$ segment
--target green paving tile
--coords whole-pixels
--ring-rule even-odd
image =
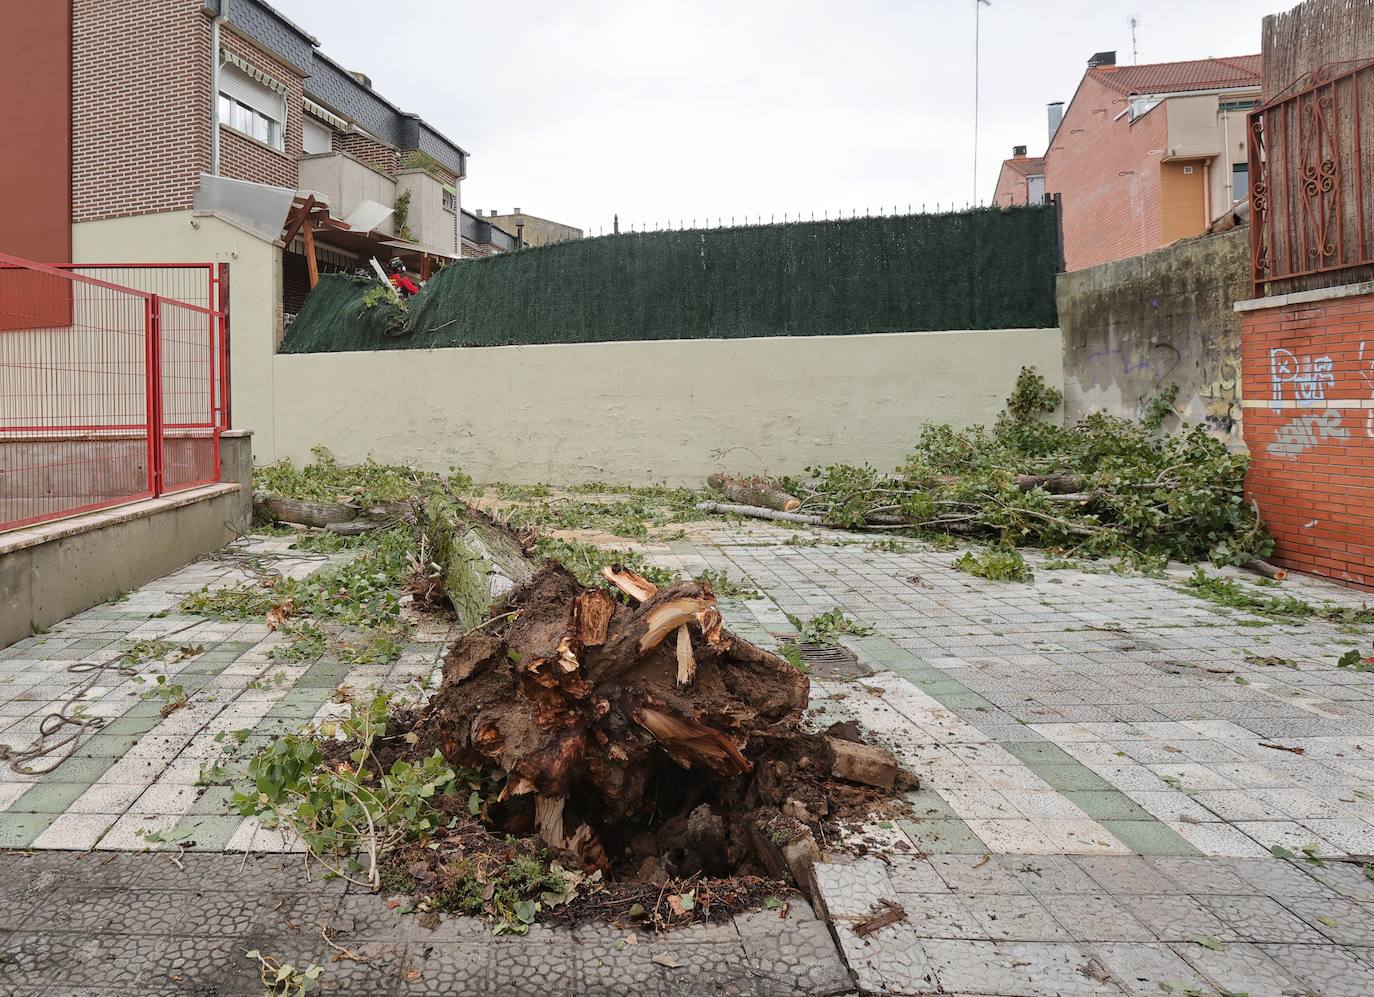
[[[190,851],[222,851],[243,821],[243,817],[235,815],[210,814],[212,815],[189,815],[181,818],[169,839],[175,842],[181,842]]]
[[[133,716],[126,714],[108,722],[101,729],[102,734],[111,736],[140,735],[153,729],[163,719],[155,712],[148,716]]]
[[[921,789],[907,794],[906,799],[911,803],[911,812],[925,819],[958,819],[957,815],[946,800],[934,790],[928,789]]]
[[[73,754],[72,758],[98,758],[113,759],[121,757],[141,739],[139,734],[122,734],[105,731],[87,738]]]
[[[1119,791],[1109,791],[1066,791],[1061,794],[1076,805],[1090,817],[1100,821],[1115,820],[1152,822],[1154,817]]]
[[[989,851],[987,845],[971,831],[963,821],[955,819],[934,819],[922,821],[898,820],[898,825],[922,851],[932,854],[962,854],[967,855],[984,854]]]
[[[1062,764],[1075,765],[1079,764],[1069,755],[1056,745],[1044,740],[1029,729],[1027,733],[1038,739],[1008,745],[1007,750],[1029,766],[1033,768],[1039,765]]]
[[[193,802],[187,811],[188,815],[203,816],[211,815],[222,816],[229,814],[235,787],[227,785],[215,785],[207,788],[205,792]]]
[[[943,706],[946,697],[964,694],[969,694],[970,690],[961,683],[955,680],[946,678],[936,679],[912,682],[916,686],[929,695],[940,700]]]
[[[1111,791],[1113,787],[1090,770],[1078,763],[1066,764],[1030,765],[1034,772],[1060,792],[1073,791]]]
[[[45,781],[34,785],[12,804],[7,812],[34,814],[56,815],[65,812],[70,805],[90,788],[91,782],[65,782]],[[75,759],[69,759],[60,767],[59,772],[65,772]]]
[[[1139,855],[1198,856],[1201,852],[1166,825],[1156,820],[1101,820],[1101,825]]]
[[[113,758],[80,758],[72,757],[63,762],[53,773],[45,775],[37,785],[41,786],[46,782],[79,783],[89,784],[96,781],[112,764]]]
[[[38,835],[50,825],[55,816],[51,814],[19,813],[7,811],[0,813],[0,848],[24,848],[29,846]]]

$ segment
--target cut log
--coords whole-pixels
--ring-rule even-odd
[[[267,492],[254,492],[254,513],[272,522],[282,522],[315,527],[326,527],[332,524],[350,522],[358,517],[358,507],[338,502],[314,502],[294,499]]]
[[[1240,564],[1243,569],[1256,573],[1273,580],[1280,581],[1285,580],[1288,576],[1287,570],[1256,558],[1247,558]]]
[[[794,512],[802,506],[800,499],[779,488],[774,482],[762,477],[743,477],[717,473],[708,476],[707,482],[710,487],[718,491],[735,503],[766,508],[786,512]]]
[[[834,753],[833,774],[839,778],[890,791],[896,787],[904,772],[890,753],[880,748],[834,737],[828,737],[827,742]]]

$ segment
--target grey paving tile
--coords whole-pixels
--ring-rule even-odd
[[[1270,897],[1245,896],[1241,897],[1215,896],[1204,896],[1197,899],[1242,939],[1252,942],[1318,944],[1326,940],[1322,933],[1307,924]]]
[[[1326,997],[1367,997],[1374,992],[1374,966],[1332,945],[1260,944],[1259,949],[1288,973],[1302,981],[1313,992]]]

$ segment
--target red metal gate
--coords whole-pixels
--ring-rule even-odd
[[[84,265],[50,266],[0,253],[0,531],[200,486],[219,479],[219,435],[227,425],[227,264]]]

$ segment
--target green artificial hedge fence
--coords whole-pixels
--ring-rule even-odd
[[[288,331],[281,350],[286,353],[604,341],[830,335],[937,330],[1051,327],[1057,324],[1055,278],[1058,267],[1057,219],[1053,205],[733,228],[625,234],[579,240],[487,258],[461,261],[435,276],[403,313],[375,294],[362,301],[372,282],[340,274],[322,278]]]

